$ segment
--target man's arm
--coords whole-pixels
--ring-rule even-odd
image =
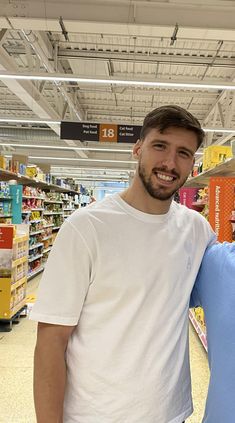
[[[66,374],[65,352],[67,347],[68,340],[73,331],[75,326],[67,326],[39,323],[38,326],[37,340],[34,359],[34,395],[35,407],[37,419],[37,423],[62,423],[63,419],[63,408]]]

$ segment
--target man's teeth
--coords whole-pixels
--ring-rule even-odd
[[[174,178],[163,174],[157,173],[157,177],[160,179],[167,181],[172,181]]]

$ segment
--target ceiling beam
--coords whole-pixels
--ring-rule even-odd
[[[43,97],[32,82],[30,81],[5,80],[4,83],[22,102],[27,105],[32,112],[37,116],[43,119],[49,119],[58,120],[59,116],[58,115]],[[14,72],[18,72],[18,69],[13,61],[3,48],[4,47],[0,46],[0,70]],[[49,125],[59,136],[60,132],[60,125],[50,124]]]
[[[193,49],[190,53],[186,53],[180,48],[178,53],[174,48],[174,53],[172,52],[161,53],[157,52],[157,46],[155,49],[151,48],[152,51],[141,52],[105,51],[95,51],[88,48],[86,50],[69,48],[70,49],[62,48],[58,48],[57,59],[62,59],[75,60],[79,59],[94,60],[109,60],[121,62],[130,62],[134,60],[137,63],[149,63],[169,64],[167,63],[195,66],[203,66],[210,65],[210,67],[219,67],[234,68],[235,66],[234,58],[217,57],[212,63],[213,57],[208,57],[208,53],[204,55],[200,54],[200,56],[192,56]],[[6,48],[9,54],[14,55],[25,55],[26,52],[23,46],[17,47],[8,45]],[[107,47],[112,48],[112,44]]]
[[[71,0],[65,2],[53,0],[43,1],[45,0],[33,0],[24,3],[24,7],[22,11],[21,2],[10,2],[6,0],[1,0],[1,7],[2,18],[1,23],[2,28],[9,28],[9,23],[16,29],[44,30],[62,32],[58,17],[62,17],[67,33],[75,32],[109,33],[123,34],[139,36],[140,34],[148,36],[162,36],[171,37],[176,24],[178,23],[177,39],[182,38],[191,38],[229,40],[235,40],[234,24],[235,8],[231,2],[217,2],[210,3],[203,1],[198,6],[198,1],[187,3],[183,1],[172,2],[144,1],[113,0],[109,1],[97,0],[79,0],[75,2]],[[5,17],[8,16],[9,22]]]

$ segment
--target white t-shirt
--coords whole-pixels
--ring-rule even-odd
[[[214,238],[214,234],[206,220],[200,214],[173,202],[168,213],[161,215],[146,214],[131,207],[117,194],[73,214],[61,228],[50,255],[39,289],[38,299],[31,313],[31,319],[52,324],[77,325],[69,341],[66,356],[68,374],[64,407],[64,423],[182,423],[192,412],[191,389],[188,350],[188,310],[190,293],[206,247]]]

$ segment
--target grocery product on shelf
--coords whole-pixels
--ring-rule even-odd
[[[5,182],[0,182],[0,223],[11,223],[12,219],[12,197],[11,199],[9,184]]]
[[[231,220],[230,220],[232,227],[232,240],[234,243],[235,239],[235,209],[233,212],[232,210]]]

